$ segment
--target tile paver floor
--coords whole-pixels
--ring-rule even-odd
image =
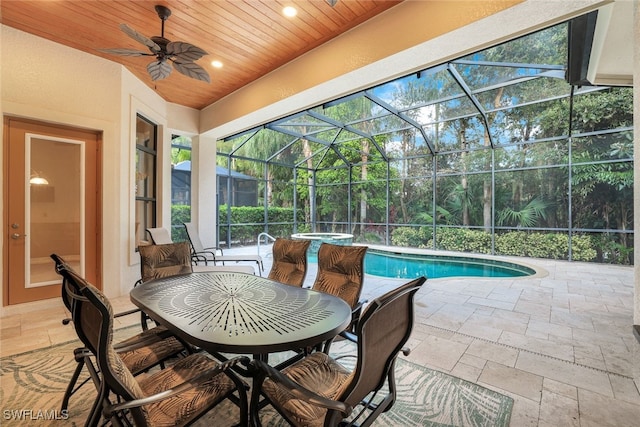
[[[491,279],[479,278],[429,279],[416,296],[416,322],[409,344],[412,350],[407,360],[454,375],[508,395],[514,399],[511,427],[538,426],[631,427],[640,425],[640,345],[632,333],[633,315],[633,267],[522,258],[501,258],[514,262],[526,263],[539,273],[532,277]],[[59,301],[51,301],[47,308],[34,312],[10,315],[1,319],[0,355],[4,356],[74,339],[73,328],[62,326],[60,320],[66,315]],[[407,280],[382,278],[367,275],[362,297],[370,300]],[[127,296],[113,299],[116,311],[131,307]],[[261,249],[267,273],[271,264],[268,246]],[[316,274],[316,264],[310,264],[306,282],[310,286]],[[244,248],[243,252],[256,254],[256,247]],[[137,316],[130,316],[132,323],[138,322]]]

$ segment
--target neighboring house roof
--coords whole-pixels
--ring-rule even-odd
[[[216,166],[216,176],[223,176],[227,177],[230,176],[235,179],[256,180],[256,178],[231,170],[228,169],[221,166]],[[188,172],[191,171],[191,161],[182,161],[173,166],[173,170],[182,171]]]

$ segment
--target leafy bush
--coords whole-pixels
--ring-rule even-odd
[[[391,244],[397,246],[409,247],[424,248],[431,238],[432,234],[431,227],[421,227],[417,228],[413,227],[398,227],[393,229],[391,235]]]
[[[171,237],[174,242],[187,241],[187,236],[186,231],[183,225],[186,222],[190,222],[191,218],[190,214],[191,212],[191,207],[188,205],[171,205]]]
[[[525,256],[526,254],[527,241],[525,232],[507,232],[509,233],[496,234],[495,239],[495,252],[498,254],[513,256]]]
[[[589,235],[583,235],[581,236],[572,236],[572,259],[579,261],[591,261],[597,258],[597,252],[594,247],[592,239]]]
[[[265,226],[265,212],[263,207],[232,206],[230,223],[231,231],[231,242],[238,242],[242,245],[257,242],[257,237],[261,232],[266,232],[275,237],[285,237],[290,236],[293,232],[293,221],[294,215],[293,208],[270,207],[267,211],[267,219],[268,225]],[[219,209],[219,214],[218,221],[220,234],[219,239],[222,243],[227,240],[227,234],[229,227],[226,226],[227,222],[227,205],[221,205]],[[298,210],[298,221],[302,223],[304,213],[302,210]]]
[[[530,257],[553,259],[568,259],[568,236],[563,233],[529,233],[522,231],[514,231],[495,235],[495,255]],[[451,251],[491,254],[491,235],[481,230],[448,227],[436,229],[436,249]],[[422,248],[432,248],[431,229],[427,227],[416,228],[408,227],[398,227],[392,231],[392,245],[399,246]],[[578,261],[593,261],[598,256],[592,240],[589,236],[572,236],[572,259]]]

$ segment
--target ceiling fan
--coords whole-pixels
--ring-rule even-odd
[[[155,9],[162,22],[161,35],[149,37],[144,36],[124,23],[120,25],[120,29],[130,37],[146,46],[150,52],[141,51],[125,48],[103,49],[98,50],[107,53],[126,56],[155,56],[154,60],[146,67],[153,81],[163,79],[169,76],[172,70],[170,62],[177,71],[189,77],[210,83],[210,77],[206,70],[194,62],[208,53],[204,50],[189,43],[177,41],[173,43],[164,37],[164,24],[171,14],[170,8],[156,4]]]

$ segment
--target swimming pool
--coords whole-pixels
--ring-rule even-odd
[[[436,255],[401,254],[392,252],[378,251],[369,249],[365,257],[365,273],[378,276],[392,278],[413,278],[425,276],[431,279],[436,278],[465,276],[482,277],[519,277],[532,275],[536,273],[532,268],[513,263],[501,261],[478,258]]]

